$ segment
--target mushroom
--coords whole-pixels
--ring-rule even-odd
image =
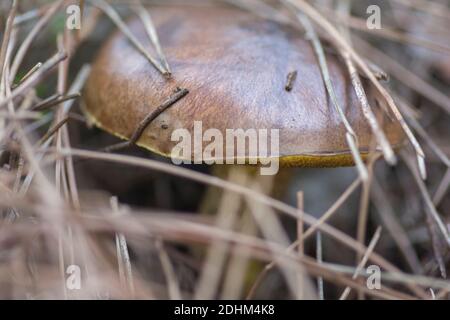
[[[169,158],[177,142],[170,138],[174,130],[183,128],[194,135],[194,121],[201,121],[203,130],[216,129],[224,135],[227,129],[279,129],[279,160],[281,166],[330,167],[353,165],[353,159],[346,141],[344,124],[329,100],[314,51],[302,33],[290,26],[267,20],[232,7],[195,7],[175,6],[152,7],[153,21],[173,75],[171,79],[164,78],[129,41],[121,32],[117,32],[101,50],[91,72],[84,94],[86,113],[97,126],[122,139],[130,139],[144,119],[172,95],[177,88],[187,88],[189,93],[151,121],[138,137],[137,145]],[[359,151],[363,156],[367,154],[373,137],[370,127],[364,116],[344,65],[335,55],[327,53],[327,58],[336,96],[359,140]],[[367,95],[377,117],[382,120],[384,132],[392,146],[400,145],[404,137],[400,125],[385,114],[373,88],[366,86]],[[141,21],[137,19],[130,22],[128,26],[139,41],[149,43],[145,29]],[[194,149],[189,157],[194,160]]]

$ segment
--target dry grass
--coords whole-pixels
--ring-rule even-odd
[[[450,64],[449,49],[438,34],[450,27],[450,9],[448,1],[411,1],[397,0],[384,7],[383,23],[390,27],[369,32],[364,28],[366,1],[347,0],[335,7],[332,1],[276,0],[270,1],[181,1],[186,5],[233,5],[279,23],[292,25],[301,33],[307,32],[318,59],[328,93],[347,130],[347,140],[357,165],[357,171],[339,171],[354,177],[347,189],[326,196],[327,186],[342,180],[328,175],[330,171],[318,170],[296,191],[295,180],[304,181],[303,169],[288,174],[294,177],[287,191],[297,200],[271,198],[271,190],[285,183],[276,178],[267,180],[235,168],[224,178],[203,172],[205,168],[175,166],[134,149],[124,154],[105,152],[105,136],[91,128],[80,112],[83,87],[90,71],[90,60],[82,57],[100,46],[104,36],[96,34],[97,25],[119,28],[162,75],[170,76],[171,70],[151,18],[151,7],[144,8],[150,1],[86,1],[83,6],[85,29],[72,32],[54,22],[64,16],[69,0],[20,2],[14,0],[2,5],[3,28],[0,55],[0,249],[0,299],[26,298],[87,299],[122,298],[178,299],[185,298],[287,298],[448,299],[450,284],[446,279],[450,243],[449,228],[450,147],[448,135]],[[357,150],[358,139],[333,95],[333,85],[329,75],[324,50],[335,50],[347,68],[365,116],[373,131],[375,147],[381,147],[383,159],[372,151],[368,161],[364,163]],[[380,127],[363,89],[364,77],[377,88],[389,107],[386,111],[394,121],[400,122],[410,142],[397,158]],[[124,22],[130,16],[141,18],[157,57],[135,38]],[[199,213],[200,203],[193,208],[187,198],[199,197],[205,189],[220,196],[204,199],[216,208],[214,216]],[[376,263],[382,270],[382,287],[371,291],[366,285],[364,267]],[[66,285],[68,265],[77,265],[81,268],[82,282],[81,290],[72,290]],[[416,17],[433,23],[427,25],[429,34],[419,34],[412,20]],[[329,210],[311,213],[308,206],[318,202],[329,203]],[[152,190],[134,191],[131,198],[124,189],[150,183]],[[394,79],[388,83],[381,81],[377,70],[385,72]],[[125,176],[134,171],[142,173],[132,177]],[[321,191],[312,190],[317,182]],[[366,235],[374,235],[368,244]],[[49,49],[36,53],[43,46]],[[153,200],[147,201],[151,191]]]

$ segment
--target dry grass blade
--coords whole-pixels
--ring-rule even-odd
[[[117,252],[119,268],[119,272],[122,278],[123,283],[125,283],[132,296],[134,296],[135,292],[131,263],[126,239],[122,233],[116,233],[115,237],[116,243]],[[117,197],[111,197],[110,201],[113,212],[116,215],[121,215],[122,213],[120,209]]]
[[[435,206],[438,206],[439,204],[443,199],[449,188],[450,184],[450,168],[448,168],[435,193],[433,197],[433,202]]]
[[[227,270],[224,282],[224,286],[221,298],[223,300],[234,300],[242,298],[243,291],[245,284],[245,278],[247,274],[251,256],[251,249],[247,247],[238,247],[233,254]],[[250,213],[246,209],[241,220],[241,234],[247,234],[245,235],[255,236],[258,230]]]
[[[49,139],[55,135],[59,130],[61,128],[68,122],[69,118],[70,117],[65,117],[62,119],[47,131],[37,143],[37,145],[41,145],[48,141],[48,139]]]
[[[30,89],[46,76],[58,63],[67,58],[67,54],[63,52],[59,52],[53,56],[53,57],[46,61],[40,69],[34,73],[14,90],[11,95],[0,101],[0,108],[5,106],[9,102],[17,97],[26,93],[26,91]]]
[[[393,0],[396,2],[408,7],[420,10],[427,13],[450,20],[450,13],[449,8],[445,5],[435,1],[431,3],[429,2],[431,1],[415,0]]]
[[[351,80],[357,96],[359,100],[364,114],[379,144],[384,156],[385,160],[391,165],[395,165],[397,161],[396,157],[390,144],[379,124],[377,120],[367,99],[361,80],[357,71],[350,57],[346,53],[342,53],[343,56],[350,74]]]
[[[408,126],[390,94],[387,91],[380,83],[366,63],[345,40],[331,23],[324,18],[315,8],[303,0],[280,0],[284,3],[302,12],[310,18],[327,32],[339,50],[347,52],[355,63],[364,73],[375,86],[379,92],[384,98],[413,146],[415,150],[422,179],[426,179],[425,155],[417,140]]]
[[[297,241],[299,242],[298,247],[298,254],[300,258],[304,256],[304,240],[303,242],[304,226],[302,216],[304,208],[304,194],[300,190],[297,194],[297,205],[299,212],[300,217],[297,221]],[[304,294],[304,285],[303,281],[305,276],[302,268],[299,268],[297,276],[297,300],[303,300]]]
[[[117,26],[124,34],[136,48],[139,52],[145,56],[148,60],[164,77],[169,78],[171,77],[171,73],[167,70],[148,52],[137,38],[133,34],[119,15],[113,7],[103,0],[91,0],[90,2],[105,13]]]
[[[270,20],[275,21],[282,24],[290,24],[290,20],[283,15],[277,10],[273,8],[269,5],[259,0],[248,0],[244,1],[236,0],[218,0],[230,4],[253,13],[263,18]]]
[[[347,66],[354,89],[357,97],[360,102],[363,113],[371,128],[383,153],[385,159],[389,164],[394,165],[396,164],[396,157],[390,144],[379,124],[368,101],[363,85],[358,72],[348,53],[344,51],[341,54]],[[345,14],[346,17],[349,16],[351,9],[351,0],[340,1],[338,9]],[[341,27],[341,33],[343,33],[348,42],[351,43],[350,35],[348,29]]]
[[[264,238],[273,243],[276,243],[286,248],[289,244],[289,239],[281,224],[280,220],[271,208],[258,202],[248,199],[248,205],[253,216]],[[292,271],[296,271],[297,267],[293,266],[289,266],[281,262],[279,265],[281,273],[285,279],[288,289],[293,297],[297,296],[297,274]],[[269,247],[275,258],[279,251],[269,245]],[[255,183],[251,189],[260,190],[261,186],[259,184]],[[313,297],[307,297],[310,299]]]
[[[327,17],[336,21],[340,24],[346,25],[353,29],[368,33],[378,37],[381,37],[402,43],[410,44],[431,50],[437,52],[445,54],[450,54],[450,47],[428,40],[416,37],[411,34],[399,32],[390,26],[384,25],[382,29],[372,29],[368,28],[365,19],[357,18],[352,16],[336,14],[336,12],[323,8],[322,10]]]
[[[371,195],[373,199],[373,203],[377,210],[385,227],[386,227],[412,271],[417,274],[422,274],[423,270],[421,263],[415,250],[406,232],[396,217],[396,213],[389,202],[386,194],[383,190],[375,177],[374,177],[372,181]]]
[[[450,98],[446,95],[409,70],[408,68],[402,65],[397,61],[380,50],[377,49],[365,41],[357,37],[354,37],[357,41],[358,46],[372,59],[381,63],[386,70],[394,77],[400,81],[405,85],[419,93],[437,105],[449,115],[450,115]]]
[[[412,114],[408,112],[413,108],[406,101],[402,99],[397,99],[401,102],[400,106],[403,106],[404,113],[405,113],[411,126],[427,144],[430,148],[445,165],[450,169],[450,160],[443,150],[438,146],[434,140],[421,125],[415,118]]]
[[[428,213],[432,216],[431,217],[436,224],[439,230],[448,246],[450,246],[450,241],[449,232],[445,224],[436,209],[430,196],[428,192],[425,184],[420,178],[416,168],[411,162],[406,155],[403,154],[403,158],[409,169],[412,173],[415,181],[419,188],[421,194],[425,203],[426,211]]]
[[[322,241],[322,235],[319,230],[316,234],[316,257],[318,265],[323,265],[323,251],[322,246],[323,248]],[[325,299],[324,292],[324,282],[323,277],[319,276],[317,279],[317,284],[319,296],[320,301]]]
[[[172,73],[169,64],[165,55],[162,49],[156,29],[154,25],[150,14],[146,8],[142,6],[139,0],[138,3],[134,8],[135,11],[140,18],[144,25],[149,38],[156,50],[160,59],[163,64],[166,71],[170,74]]]
[[[180,167],[177,167],[157,161],[129,156],[76,149],[62,149],[59,153],[55,154],[55,150],[46,148],[41,151],[53,153],[52,157],[66,157],[70,156],[95,160],[100,160],[131,165],[144,168],[156,170],[181,177],[198,182],[232,191],[243,195],[261,203],[272,207],[296,219],[299,219],[298,209],[292,207],[278,200],[272,198],[246,187],[234,184],[216,177],[212,177],[207,175]],[[357,242],[346,234],[328,225],[324,224],[317,227],[324,233],[348,247],[363,254],[367,248]],[[400,272],[400,270],[381,256],[373,253],[370,258],[374,263],[389,271]],[[303,216],[305,224],[312,225],[317,224],[317,219],[305,212]],[[411,284],[411,289],[419,296],[424,297],[428,295],[420,288]]]
[[[281,246],[277,243],[245,235],[228,230],[223,230],[213,226],[197,223],[190,221],[183,221],[183,219],[170,219],[152,216],[145,219],[139,219],[133,228],[129,220],[127,224],[122,221],[116,221],[115,226],[124,232],[149,235],[151,234],[164,236],[167,240],[172,240],[182,243],[191,242],[209,244],[211,240],[214,241],[218,240],[230,243],[234,247],[240,247],[244,246],[250,249],[253,257],[258,259],[269,260],[273,258],[272,255],[276,254],[276,259],[285,265],[293,267],[299,263],[303,263],[308,273],[314,276],[322,276],[326,279],[336,283],[347,285],[359,290],[363,290],[365,294],[390,299],[415,299],[409,295],[390,289],[388,294],[385,287],[379,290],[370,290],[365,286],[359,284],[355,281],[342,277],[342,274],[354,274],[355,268],[326,263],[319,265],[316,260],[306,256],[299,260],[298,254],[286,254]],[[382,277],[394,283],[403,283],[409,285],[414,285],[416,280],[418,285],[436,288],[449,288],[448,282],[433,278],[408,275],[396,272],[383,272]],[[95,227],[95,219],[89,219],[89,227]],[[104,227],[100,226],[100,230],[105,230]],[[428,297],[427,293],[424,297]]]
[[[434,255],[436,261],[442,278],[446,280],[447,276],[446,267],[444,258],[446,250],[446,246],[443,242],[441,237],[439,236],[439,232],[436,225],[432,219],[430,215],[426,215],[426,221],[427,225],[430,235],[432,247]]]
[[[327,92],[337,113],[338,113],[346,129],[346,139],[360,176],[362,181],[366,181],[368,178],[368,173],[361,157],[358,146],[358,139],[355,133],[343,111],[337,99],[332,82],[330,77],[328,65],[321,42],[310,21],[309,18],[300,12],[296,12],[296,16],[307,32],[307,36],[312,43],[313,47],[318,59],[319,64]],[[287,4],[289,8],[293,8],[290,3],[282,0],[282,2]]]
[[[173,267],[169,257],[165,249],[162,241],[159,238],[156,242],[156,246],[159,256],[160,260],[168,285],[169,296],[171,300],[181,300],[182,298],[181,292],[178,283],[175,271]]]
[[[22,62],[31,45],[32,42],[40,32],[48,23],[50,20],[62,6],[65,0],[59,0],[50,6],[44,15],[36,24],[33,28],[28,34],[19,48],[16,54],[13,62],[11,68],[10,76],[9,79],[10,83],[13,83]]]
[[[195,294],[195,299],[199,299],[203,300],[208,299],[213,299],[219,286],[219,282],[222,274],[222,266],[225,264],[229,247],[224,242],[212,242],[208,250]],[[219,207],[216,220],[217,227],[228,230],[233,228],[238,218],[239,210],[241,206],[241,200],[239,195],[228,191],[223,194]],[[245,185],[248,177],[244,171],[237,168],[231,168],[229,175],[228,180],[239,185]]]
[[[22,83],[27,79],[35,72],[41,67],[42,67],[42,63],[40,62],[38,62],[35,66],[30,69],[20,80],[18,83],[13,85],[12,87],[13,89],[15,88]]]
[[[364,254],[354,273],[352,277],[352,279],[357,279],[358,275],[362,270],[366,264],[368,260],[368,258],[371,253],[375,248],[376,244],[377,244],[381,234],[382,228],[378,227],[375,233],[370,242],[366,252]],[[345,300],[351,292],[351,288],[350,287],[346,287],[340,297],[340,300]]]
[[[312,234],[318,230],[321,225],[326,223],[337,211],[342,205],[357,188],[361,183],[361,179],[356,179],[332,205],[317,221],[317,222],[309,227],[305,232],[303,237],[303,241],[309,238]],[[292,246],[299,245],[296,241]]]
[[[13,28],[13,24],[17,9],[18,4],[18,0],[13,0],[11,9],[7,19],[6,24],[5,30],[3,34],[3,38],[1,47],[0,52],[0,72],[2,79],[4,75],[4,70],[7,51],[10,40],[11,34]]]
[[[70,94],[65,96],[57,95],[51,97],[34,106],[32,109],[34,111],[41,111],[49,109],[60,104],[69,100],[77,99],[77,98],[81,97],[81,93],[73,93],[75,94]]]

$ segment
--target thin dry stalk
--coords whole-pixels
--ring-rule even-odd
[[[38,62],[35,66],[30,69],[20,80],[17,84],[12,85],[13,90],[15,88],[22,83],[27,79],[42,66],[42,63],[40,62]]]
[[[340,14],[326,8],[321,8],[327,18],[334,20],[340,24],[345,25],[353,29],[368,33],[375,36],[380,37],[401,43],[414,45],[423,48],[445,54],[450,54],[450,47],[445,45],[428,40],[416,37],[412,34],[405,33],[396,31],[394,28],[384,24],[382,29],[369,29],[365,20],[357,17]]]
[[[363,113],[369,124],[383,153],[385,159],[390,165],[395,165],[397,160],[392,148],[377,120],[368,101],[363,85],[358,72],[349,54],[345,51],[341,51],[341,54],[346,64],[357,97],[360,102]],[[351,0],[341,1],[338,9],[348,16],[351,9]],[[351,46],[351,38],[348,29],[341,27],[340,29]]]
[[[212,242],[208,250],[195,294],[195,299],[213,299],[215,296],[218,289],[223,267],[225,264],[229,247],[226,243],[220,242]],[[219,206],[219,210],[217,215],[216,222],[217,227],[226,230],[232,230],[238,218],[239,210],[241,206],[241,197],[237,194],[229,191],[224,193]],[[245,185],[248,178],[244,170],[240,170],[239,168],[231,168],[228,179],[231,182],[241,185]]]
[[[176,274],[169,257],[165,249],[162,241],[159,238],[156,242],[156,246],[159,256],[163,271],[165,275],[169,291],[169,296],[171,300],[182,300],[181,290],[180,290],[177,279]]]
[[[392,238],[400,250],[400,251],[413,272],[417,274],[423,274],[423,268],[416,252],[405,230],[398,220],[397,215],[390,203],[386,194],[375,177],[372,180],[371,196],[373,199],[373,203],[382,220],[384,225],[389,232]]]
[[[297,232],[298,250],[298,254],[300,258],[304,256],[304,243],[303,239],[304,229],[304,225],[302,217],[304,209],[304,195],[302,191],[298,191],[297,194],[297,205],[299,212],[300,217],[297,221]],[[305,275],[300,267],[297,276],[297,300],[303,300],[304,294],[304,285],[303,280]]]
[[[43,28],[47,25],[50,20],[56,13],[60,9],[64,2],[64,0],[59,0],[51,5],[48,9],[44,15],[36,24],[33,28],[28,34],[19,48],[15,56],[11,69],[9,80],[11,84],[12,84],[16,76],[21,64],[33,41]]]
[[[435,193],[433,197],[433,205],[438,206],[441,202],[445,196],[449,188],[450,184],[450,168],[448,168]]]
[[[119,269],[119,273],[121,277],[122,284],[126,284],[127,289],[128,289],[133,297],[135,295],[135,291],[133,277],[132,268],[128,250],[127,242],[124,234],[120,233],[116,233],[115,238],[116,242],[117,254]],[[110,202],[114,215],[118,216],[123,214],[120,209],[117,197],[111,197]]]
[[[41,145],[45,143],[46,142],[58,132],[61,127],[62,127],[68,122],[69,118],[70,117],[66,116],[57,123],[46,132],[37,143],[37,145]]]
[[[136,48],[140,53],[144,55],[147,59],[164,77],[169,78],[171,77],[171,73],[162,66],[160,62],[155,59],[144,47],[140,41],[136,38],[125,23],[120,16],[113,7],[103,0],[91,0],[90,2],[95,6],[103,11],[116,25]]]
[[[76,99],[80,97],[82,95],[79,93],[73,93],[75,94],[70,94],[65,96],[61,96],[60,94],[55,95],[41,102],[33,107],[32,110],[37,111],[43,111],[52,108],[61,104],[66,101]]]
[[[281,1],[297,11],[302,12],[320,26],[330,35],[332,41],[340,52],[342,50],[348,53],[354,62],[364,73],[375,86],[379,92],[384,98],[412,145],[415,151],[422,179],[426,179],[425,155],[417,140],[408,126],[390,94],[388,92],[380,83],[366,63],[347,42],[330,22],[326,19],[312,6],[303,0],[279,0]]]
[[[214,186],[235,192],[250,198],[262,204],[268,205],[296,219],[299,219],[298,210],[286,204],[246,187],[242,186],[214,177],[194,171],[149,159],[144,159],[130,156],[97,152],[72,148],[60,150],[60,153],[55,155],[54,150],[49,148],[41,150],[45,152],[51,152],[52,157],[64,157],[71,156],[89,159],[120,163],[159,171],[174,175],[209,185]],[[324,233],[348,247],[358,252],[365,253],[366,247],[357,242],[346,234],[329,225],[324,224],[317,227]],[[398,268],[376,253],[372,253],[370,258],[373,262],[386,270],[394,272],[401,272]],[[317,223],[317,219],[310,215],[304,212],[304,224],[313,225]],[[412,284],[411,290],[423,298],[427,295],[422,289]]]
[[[251,255],[251,249],[247,247],[238,247],[232,255],[229,265],[226,272],[223,291],[221,297],[222,300],[232,300],[241,299],[245,283],[245,277],[248,271],[248,267]],[[250,213],[246,210],[243,215],[240,225],[242,225],[241,234],[255,236],[258,231],[254,221]]]
[[[15,89],[12,91],[11,95],[5,98],[0,101],[0,108],[5,106],[9,102],[17,97],[26,93],[26,91],[34,87],[40,81],[61,61],[67,58],[66,52],[59,52],[45,62],[41,68],[33,74],[26,80]]]
[[[10,40],[11,34],[13,28],[13,24],[17,9],[18,4],[18,0],[13,0],[10,12],[7,19],[6,24],[5,30],[3,34],[3,38],[1,47],[0,52],[0,72],[2,78],[3,76],[4,71],[6,56]]]
[[[425,204],[426,212],[430,214],[432,219],[438,228],[439,232],[441,233],[444,238],[445,242],[450,246],[450,241],[449,232],[445,224],[437,211],[429,194],[425,184],[420,178],[416,168],[405,154],[402,154],[404,160],[412,174],[416,183],[419,188],[421,194]]]
[[[361,183],[361,180],[358,178],[352,183],[324,214],[318,219],[316,223],[312,224],[304,233],[302,237],[291,244],[286,250],[286,252],[291,252],[312,235],[314,234],[321,225],[326,223],[337,211],[342,205],[353,193],[356,189]],[[253,293],[260,284],[270,270],[272,270],[276,265],[276,261],[270,261],[259,274],[250,291],[252,297]],[[299,212],[300,216],[303,217],[303,214],[304,210],[299,208],[299,211],[302,210],[303,212]],[[301,219],[303,222],[303,219],[297,218],[298,222]]]
[[[322,235],[320,231],[319,230],[316,234],[316,259],[319,266],[324,264],[323,263],[323,259],[322,240]],[[319,296],[319,300],[323,300],[325,299],[324,292],[324,282],[323,277],[319,276],[317,279],[317,284]]]
[[[283,227],[279,218],[272,209],[268,206],[252,200],[246,199],[251,212],[265,239],[271,242],[276,243],[283,247],[288,247],[289,243],[289,239]],[[288,288],[290,292],[294,297],[297,296],[298,289],[297,284],[297,272],[299,265],[290,266],[283,264],[279,264],[280,270],[285,279]],[[303,286],[308,288],[304,292],[314,292],[311,285],[305,282]],[[279,254],[277,250],[269,245],[269,249],[273,252],[274,258]],[[261,186],[255,183],[252,189],[260,190]],[[310,299],[315,297],[305,297]]]
[[[422,126],[409,111],[413,107],[403,99],[399,98],[398,100],[401,102],[400,106],[403,107],[404,112],[407,117],[408,121],[411,126],[416,132],[427,144],[430,148],[441,161],[450,169],[450,160],[446,153],[439,147],[431,136],[427,132]]]
[[[166,71],[170,74],[172,73],[171,69],[168,62],[163,50],[162,49],[157,32],[152,20],[151,16],[149,12],[146,8],[142,6],[141,2],[138,0],[138,4],[134,8],[135,11],[140,18],[144,25],[147,33],[151,42],[155,48],[158,55]]]
[[[357,36],[353,38],[357,40],[358,47],[369,57],[373,60],[378,61],[382,64],[384,69],[389,72],[390,75],[403,83],[403,84],[417,92],[437,105],[449,115],[450,115],[450,98],[402,65],[396,60],[371,45]]]
[[[382,228],[379,226],[376,231],[371,240],[368,247],[356,269],[352,277],[352,279],[356,280],[358,276],[358,275],[362,270],[366,264],[368,260],[368,258],[371,253],[375,248],[376,244],[377,244],[381,234]],[[347,298],[351,291],[351,287],[346,287],[340,297],[340,300],[344,300]]]
[[[334,90],[334,87],[331,81],[328,65],[321,42],[310,21],[309,18],[300,12],[296,12],[296,16],[306,31],[309,39],[311,42],[318,59],[319,64],[325,85],[329,96],[335,109],[339,115],[343,124],[344,124],[346,131],[346,139],[360,176],[362,181],[366,181],[368,178],[368,174],[360,154],[358,146],[358,139],[355,133],[343,111],[339,103]],[[282,0],[283,3],[287,3],[290,8],[293,8],[289,3]]]
[[[431,3],[429,2],[431,1],[415,0],[394,0],[394,1],[403,5],[411,8],[420,10],[429,14],[433,15],[450,20],[450,12],[447,6],[435,1]]]

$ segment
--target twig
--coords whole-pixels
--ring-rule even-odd
[[[106,152],[110,152],[118,150],[134,145],[139,139],[142,135],[145,130],[150,124],[156,118],[162,113],[181,99],[190,92],[186,89],[177,89],[173,95],[172,95],[152,112],[145,117],[138,125],[137,129],[134,132],[129,140],[125,142],[116,144],[106,148],[102,151]]]
[[[43,137],[37,142],[37,145],[41,145],[54,135],[62,126],[66,124],[69,119],[70,118],[66,116],[55,125],[47,131]]]
[[[289,92],[293,89],[293,86],[295,81],[297,77],[298,72],[295,70],[296,71],[290,72],[287,76],[287,81],[285,86],[285,90]]]

